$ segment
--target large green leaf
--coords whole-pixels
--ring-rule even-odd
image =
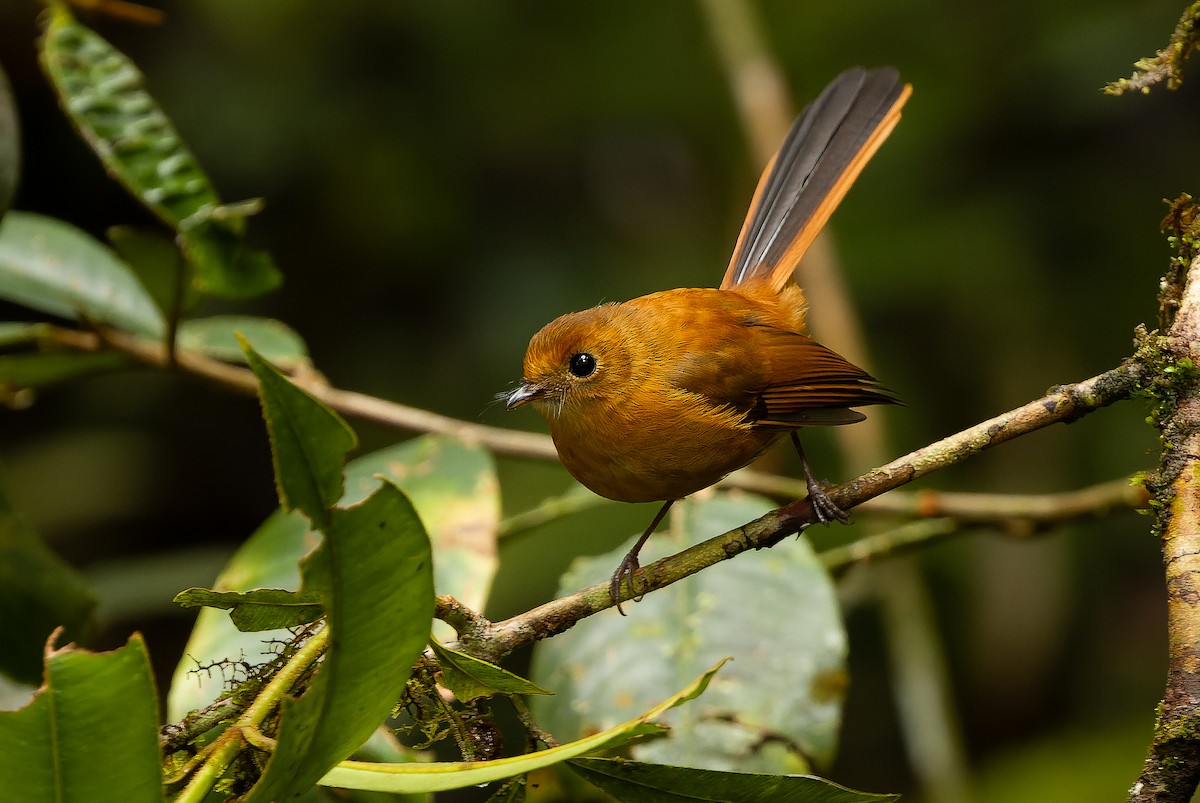
[[[110,653],[93,653],[70,646],[46,651],[44,684],[32,702],[18,711],[0,713],[0,801],[56,801],[60,803],[153,803],[162,800],[156,692],[148,655],[141,637],[134,634],[125,646]]]
[[[47,639],[56,628],[64,627],[67,639],[81,639],[88,629],[96,602],[95,596],[80,575],[48,549],[35,532],[19,518],[0,493],[0,623],[0,671],[16,679],[35,684],[42,678],[43,651]]]
[[[382,478],[397,484],[410,497],[434,543],[435,586],[440,593],[449,593],[477,610],[482,608],[495,566],[495,535],[499,514],[498,488],[492,458],[486,450],[451,438],[424,436],[357,458],[346,467],[345,492],[338,504],[345,506],[359,502],[379,487]],[[320,542],[301,514],[278,511],[270,516],[238,550],[213,586],[220,591],[237,591],[263,587],[296,589],[300,583],[298,560]],[[222,691],[219,673],[196,673],[197,664],[223,660],[255,659],[269,648],[265,642],[279,633],[239,633],[224,612],[206,609],[201,612],[173,678],[168,699],[168,715],[173,721],[213,700]]]
[[[0,220],[6,214],[15,195],[20,172],[20,136],[17,111],[13,102],[11,89],[2,65],[0,65]]]
[[[131,60],[90,29],[80,24],[62,4],[55,4],[44,19],[44,34],[40,42],[40,61],[69,119],[100,159],[108,172],[163,222],[180,233],[185,256],[192,267],[194,286],[202,292],[237,298],[257,295],[278,285],[281,276],[268,255],[247,246],[242,238],[245,217],[258,209],[257,204],[222,205],[214,188],[171,122],[145,88],[142,74]]]
[[[715,566],[627,607],[628,619],[611,610],[536,646],[530,677],[557,695],[532,701],[542,726],[565,737],[604,729],[644,706],[650,698],[723,655],[735,657],[702,702],[672,715],[673,738],[637,747],[634,756],[640,760],[716,769],[778,773],[807,773],[810,761],[828,763],[835,748],[845,681],[846,640],[831,582],[804,539],[798,539]],[[682,503],[670,530],[654,534],[643,551],[643,564],[758,517],[771,507],[764,499],[719,493],[706,501]],[[561,583],[565,592],[609,578],[629,545],[606,556],[579,560]]]
[[[661,735],[665,730],[658,722],[667,711],[694,699],[704,693],[714,675],[724,665],[723,660],[683,687],[681,691],[646,711],[612,728],[557,747],[523,755],[483,762],[456,762],[396,765],[350,761],[342,762],[320,781],[323,786],[401,793],[441,791],[488,783],[529,772],[585,755],[617,747],[641,737]]]
[[[276,749],[262,778],[246,799],[247,803],[287,799],[313,785],[328,769],[358,748],[385,719],[402,692],[412,668],[428,640],[433,612],[433,579],[430,546],[422,524],[407,497],[391,483],[384,483],[369,499],[353,507],[333,509],[322,546],[305,561],[303,592],[320,594],[333,637],[314,684],[299,701],[285,703]]]
[[[94,322],[105,323],[132,333],[158,337],[165,331],[164,321],[153,301],[127,267],[110,249],[75,227],[58,220],[30,213],[12,211],[0,221],[0,297],[62,318],[75,319],[82,315]]]
[[[285,508],[301,510],[319,529],[325,523],[328,509],[342,496],[345,455],[358,444],[355,434],[340,416],[294,384],[260,356],[243,339],[243,348],[249,365],[259,382],[259,393],[271,443],[271,450],[280,500]]]

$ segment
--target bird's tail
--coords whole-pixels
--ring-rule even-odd
[[[841,73],[797,118],[780,148],[763,172],[720,288],[726,289],[754,280],[766,281],[777,293],[789,281],[797,264],[871,157],[895,127],[912,87],[902,83],[895,68],[869,70],[854,68]]]

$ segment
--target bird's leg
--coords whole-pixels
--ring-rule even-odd
[[[819,521],[826,524],[832,519],[846,525],[849,521],[849,515],[838,507],[823,489],[814,476],[797,433],[793,430],[791,434],[791,439],[800,458],[804,474],[809,498],[816,516]]]
[[[653,519],[649,526],[622,560],[619,566],[612,576],[610,583],[610,596],[620,614],[625,615],[621,605],[621,587],[627,580],[632,600],[636,602],[641,599],[635,586],[634,577],[639,568],[638,555],[642,547],[661,522],[675,500],[671,499],[665,502]]]

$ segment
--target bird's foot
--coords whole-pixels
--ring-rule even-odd
[[[817,481],[807,482],[808,496],[817,520],[823,524],[827,525],[832,521],[836,521],[842,524],[848,524],[850,520],[849,515],[839,507],[833,501]]]
[[[623,586],[628,587],[630,594],[630,600],[636,602],[640,601],[642,595],[638,593],[635,577],[640,568],[638,557],[638,550],[634,549],[627,553],[612,576],[610,582],[610,598],[622,616],[626,615],[621,606],[621,591]]]

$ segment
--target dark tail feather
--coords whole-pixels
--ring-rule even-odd
[[[806,250],[858,176],[899,120],[900,112],[911,92],[911,85],[902,84],[896,69],[884,68],[868,71],[855,67],[842,73],[800,114],[761,177],[721,287],[728,288],[752,280],[765,280],[778,291],[786,284]]]

